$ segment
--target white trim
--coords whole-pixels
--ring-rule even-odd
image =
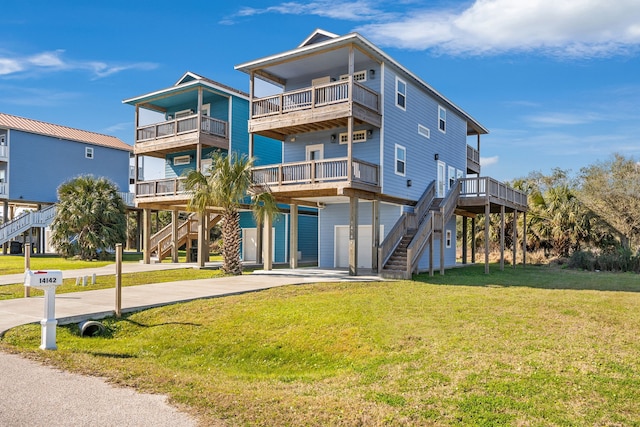
[[[418,124],[418,134],[428,139],[430,139],[430,129],[425,126]]]
[[[191,163],[191,156],[189,155],[183,155],[181,156],[177,156],[173,158],[173,163],[172,161],[173,166],[180,166],[187,165]]]
[[[152,98],[164,94],[173,95],[173,92],[179,93],[188,87],[202,85],[214,91],[219,95],[229,97],[235,96],[248,101],[250,96],[239,90],[237,92],[232,88],[227,88],[213,84],[208,81],[200,80],[196,79],[179,85],[175,85],[168,88],[162,89],[146,94],[132,98],[126,99],[121,102],[124,104],[128,104],[132,105],[139,104],[141,100],[144,100],[148,98]]]
[[[256,230],[256,240],[257,238],[257,227],[247,227],[245,228],[241,228],[242,244],[242,260],[247,261],[245,255],[247,246],[245,243],[246,241],[246,230]],[[274,261],[275,255],[275,242],[276,238],[275,229],[275,225],[272,229],[272,262]],[[258,249],[256,246],[256,258]],[[248,260],[249,261],[256,261],[256,259]],[[264,238],[263,241],[264,243]]]
[[[95,158],[95,154],[94,149],[93,147],[85,147],[85,158],[93,160]]]
[[[365,142],[367,141],[367,130],[357,130],[359,131],[354,131],[352,134],[352,143],[356,143]],[[343,145],[348,143],[348,132],[343,132],[345,133],[340,133],[338,136],[338,140],[340,145]]]
[[[448,166],[447,176],[448,180],[447,181],[447,190],[451,189],[452,184],[456,179],[456,168],[452,166]]]
[[[380,103],[382,122],[380,130],[379,140],[380,146],[380,157],[379,166],[380,170],[379,177],[379,181],[381,192],[384,195],[384,161],[385,157],[384,153],[385,141],[385,86],[385,72],[386,68],[384,63],[382,63],[380,73]]]
[[[395,96],[394,100],[396,107],[397,107],[405,111],[406,111],[407,103],[407,91],[408,93],[407,83],[403,80],[401,79],[397,76],[395,76]],[[403,104],[405,105],[400,105],[398,101],[398,95],[402,95],[404,99],[403,100]],[[404,93],[401,93],[398,86],[400,81],[404,86]]]
[[[407,166],[407,162],[406,147],[403,146],[396,143],[394,146],[394,171],[396,175],[402,176],[406,176]],[[403,172],[399,172],[398,169],[398,149],[401,149],[404,153],[404,159],[400,160],[401,161],[402,161],[404,165]]]
[[[233,125],[233,97],[228,97],[228,121],[227,119],[228,125],[227,132],[229,143],[229,147],[228,151],[229,153],[233,152],[233,131],[232,133]],[[248,148],[249,141],[247,138],[247,150]],[[254,141],[254,153],[255,151],[255,139]],[[249,102],[249,109],[251,109],[251,105]],[[248,135],[248,133],[245,134]]]
[[[447,179],[446,174],[446,164],[442,161],[439,160],[437,163],[436,178],[436,193],[438,198],[441,198],[445,196],[445,191]],[[442,168],[442,177],[439,176],[440,168]],[[442,181],[439,179],[442,178]]]
[[[307,145],[305,148],[305,157],[306,161],[310,161],[310,153],[315,151],[319,151],[320,153],[319,155],[320,157],[313,160],[320,160],[324,159],[324,144],[314,144],[312,145]]]
[[[446,133],[447,110],[443,107],[439,105],[438,106],[438,121],[437,126],[438,124],[438,130],[443,133]],[[444,113],[444,118],[441,118],[441,113]]]

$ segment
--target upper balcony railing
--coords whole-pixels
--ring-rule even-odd
[[[471,169],[477,173],[479,173],[480,169],[480,152],[469,145],[467,145],[467,161],[468,169]]]
[[[5,145],[0,145],[0,159],[6,159],[8,156],[8,147]]]
[[[527,209],[528,203],[528,197],[526,193],[512,188],[507,185],[489,177],[479,177],[477,178],[465,178],[460,180],[461,184],[460,197],[495,198],[503,202],[507,202],[522,207],[523,211]]]
[[[136,142],[146,141],[185,134],[197,130],[198,114],[192,115],[150,125],[138,127],[136,134]],[[216,119],[203,115],[201,124],[200,131],[207,134],[218,136],[224,138],[228,138],[228,125],[226,121]]]
[[[252,105],[252,118],[257,118],[282,114],[303,110],[316,108],[353,101],[376,112],[380,112],[378,93],[357,82],[349,80],[344,80],[287,92],[269,97],[254,99]]]
[[[256,167],[252,169],[252,181],[256,184],[279,185],[295,185],[345,181],[350,180],[375,186],[379,186],[379,169],[377,165],[353,158],[351,178],[348,173],[348,158],[337,158],[321,160],[297,162]]]
[[[138,182],[136,185],[136,198],[148,197],[169,196],[179,195],[186,193],[185,186],[185,177],[180,177],[178,178],[172,178]]]
[[[8,196],[8,184],[6,183],[0,183],[0,197]]]

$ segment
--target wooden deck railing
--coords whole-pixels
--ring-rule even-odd
[[[505,202],[521,206],[526,210],[527,204],[527,194],[518,190],[516,190],[494,179],[487,177],[479,177],[477,178],[465,178],[460,180],[461,184],[460,197],[467,197],[488,198],[493,197]]]
[[[380,110],[379,94],[357,82],[345,80],[287,92],[269,97],[254,99],[252,103],[252,118],[256,118],[281,114],[308,109],[312,109],[335,104],[344,103],[352,101],[377,112]]]
[[[480,166],[480,155],[479,151],[468,145],[467,146],[467,163],[472,165],[476,167],[473,169],[475,169],[479,170]]]
[[[5,145],[0,145],[0,158],[4,158],[8,157],[8,147]]]
[[[198,114],[192,115],[150,125],[138,127],[136,134],[136,142],[151,140],[173,136],[195,131],[197,130]],[[200,128],[201,132],[225,138],[228,136],[228,122],[203,115]]]
[[[146,181],[141,181],[136,183],[136,197],[148,197],[167,196],[171,196],[186,193],[184,182],[185,178],[174,178]]]
[[[255,167],[252,171],[252,180],[255,184],[278,185],[308,184],[325,182],[344,181],[349,179],[347,158],[336,158],[320,160],[289,163]],[[372,185],[379,185],[378,165],[353,158],[351,180]]]

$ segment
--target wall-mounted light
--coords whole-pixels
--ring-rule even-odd
[[[407,187],[411,187],[412,185],[412,180],[410,179],[409,178],[406,182]]]
[[[375,76],[375,71],[374,69],[370,69],[369,71],[369,75],[372,80]]]
[[[335,143],[337,139],[337,138],[336,134],[332,134],[330,137],[330,141],[331,143]]]
[[[438,161],[439,159],[439,155],[437,152],[434,156],[434,160]]]
[[[367,132],[367,137],[370,138],[372,137],[373,131],[372,129],[368,129]]]

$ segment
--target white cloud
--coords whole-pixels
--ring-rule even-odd
[[[580,113],[573,113],[551,112],[528,116],[524,119],[534,124],[550,126],[562,126],[581,125],[595,122],[605,120],[605,117],[597,113],[590,112]]]
[[[638,49],[640,42],[640,2],[636,0],[617,0],[613,2],[604,2],[600,0],[574,0],[570,1],[544,0],[515,1],[511,0],[477,0],[464,10],[441,10],[425,9],[408,11],[401,19],[365,25],[355,29],[381,45],[420,50],[429,50],[456,55],[474,55],[540,51],[547,54],[577,57],[610,56]]]
[[[486,167],[497,164],[499,161],[499,156],[494,156],[490,157],[481,157],[480,160],[481,167]]]
[[[148,70],[157,68],[157,64],[143,62],[139,63],[119,64],[110,64],[98,61],[67,60],[63,58],[64,50],[56,50],[54,51],[46,51],[27,56],[11,55],[0,56],[0,76],[15,76],[23,74],[47,71],[66,71],[87,70],[91,72],[94,79],[102,78],[125,70],[135,69],[142,70]]]

